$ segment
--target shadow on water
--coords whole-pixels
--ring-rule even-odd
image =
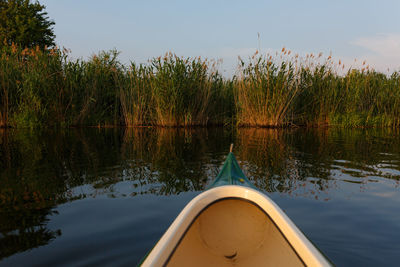
[[[360,188],[381,178],[398,182],[400,175],[400,140],[398,131],[384,129],[355,130],[327,129],[296,129],[292,130],[250,129],[226,130],[220,128],[212,129],[187,129],[130,128],[126,129],[72,129],[61,131],[0,130],[0,259],[47,244],[62,234],[62,229],[51,230],[47,228],[51,215],[57,214],[57,205],[85,198],[123,198],[146,194],[172,196],[183,192],[203,190],[209,181],[215,177],[224,160],[231,142],[235,143],[235,153],[247,176],[262,190],[269,192],[277,192],[295,197],[308,197],[318,200],[330,200],[330,189],[338,189],[346,183],[359,184]]]

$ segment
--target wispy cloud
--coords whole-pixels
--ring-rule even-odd
[[[361,37],[351,41],[351,44],[357,46],[361,47],[367,50],[367,53],[363,57],[370,64],[378,70],[384,71],[388,68],[396,70],[400,69],[400,33],[391,33],[389,34],[381,34],[373,36],[365,37]]]
[[[358,38],[351,42],[353,44],[367,49],[381,56],[386,57],[400,56],[400,34],[380,34],[380,35],[368,37],[364,37]]]

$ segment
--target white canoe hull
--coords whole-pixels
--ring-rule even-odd
[[[330,264],[286,215],[270,198],[258,191],[247,187],[232,185],[225,185],[208,190],[194,198],[184,209],[169,228],[143,262],[142,266],[330,266]]]

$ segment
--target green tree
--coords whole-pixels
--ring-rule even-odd
[[[11,43],[15,43],[24,47],[33,47],[38,45],[42,48],[46,46],[50,47],[55,45],[54,41],[55,37],[53,29],[54,22],[50,20],[45,11],[45,6],[41,5],[38,1],[31,3],[30,0],[0,0],[0,46],[4,44],[11,45]]]

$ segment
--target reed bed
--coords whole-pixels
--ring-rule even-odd
[[[153,59],[151,63],[152,70],[154,75],[150,85],[154,102],[154,124],[164,126],[178,126],[207,125],[210,116],[209,111],[212,83],[212,77],[208,72],[209,64],[199,58],[192,59],[188,58],[184,59],[170,53],[164,56],[166,57]]]
[[[147,66],[131,63],[130,67],[125,73],[119,72],[115,75],[116,84],[119,90],[119,95],[121,104],[123,123],[128,126],[133,126],[150,124],[152,108],[151,110],[152,94],[149,86],[152,75],[152,70]]]
[[[400,127],[400,71],[388,75],[375,71],[365,64],[359,69],[351,69],[344,73],[344,65],[328,57],[310,54],[303,58],[284,48],[281,52],[274,55],[261,55],[257,53],[247,60],[239,60],[236,76],[225,78],[218,71],[218,62],[200,58],[183,58],[171,53],[152,59],[146,64],[137,64],[133,61],[128,67],[118,61],[118,51],[101,52],[86,60],[71,60],[66,50],[56,49],[23,48],[13,44],[0,47],[0,127],[6,127],[135,126],[189,127],[194,126],[227,125],[266,127],[315,126],[372,127]]]
[[[237,124],[245,126],[265,126],[276,127],[288,125],[291,121],[293,109],[293,102],[299,92],[299,72],[297,66],[292,61],[283,60],[279,63],[273,62],[270,56],[265,57],[255,54],[247,65],[242,59],[239,66],[239,79],[236,84],[235,96],[236,102],[236,106]]]

